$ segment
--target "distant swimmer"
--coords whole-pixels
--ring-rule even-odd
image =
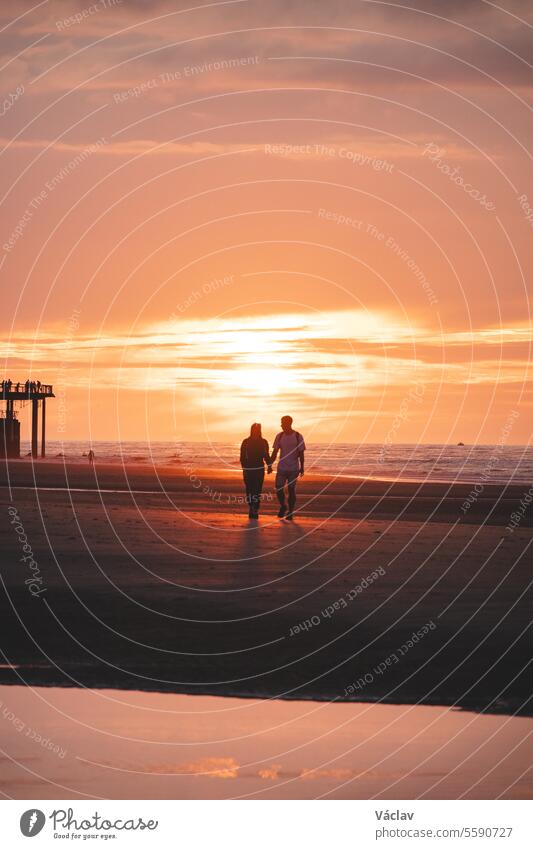
[[[296,501],[296,484],[299,476],[304,476],[304,453],[306,448],[303,436],[292,428],[293,420],[291,416],[283,416],[281,420],[282,431],[275,438],[271,460],[272,465],[280,452],[280,459],[278,463],[275,481],[275,487],[280,506],[278,517],[292,520]],[[287,485],[288,493],[288,513],[285,497],[285,485]]]
[[[262,437],[261,423],[254,423],[251,427],[249,437],[243,440],[240,452],[240,459],[246,491],[246,501],[249,506],[249,518],[257,520],[259,512],[266,464],[269,473],[273,472],[270,460],[269,447],[267,440]]]
[[[94,456],[95,458],[94,451],[91,449],[90,449],[87,455],[89,464],[92,465],[94,465]]]

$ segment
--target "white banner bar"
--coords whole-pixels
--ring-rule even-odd
[[[531,845],[531,802],[527,801],[368,801],[126,801],[10,801],[2,802],[2,845],[8,847],[35,845],[35,847],[61,846],[67,841],[81,845],[133,847],[209,847],[213,849],[229,849],[301,846],[307,849],[322,849],[333,844],[346,849],[366,847],[456,847],[494,847],[524,849]],[[36,844],[28,844],[33,837]]]

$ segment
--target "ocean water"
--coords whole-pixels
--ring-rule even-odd
[[[533,481],[533,446],[414,444],[401,444],[386,446],[382,444],[330,444],[312,443],[307,445],[306,468],[308,472],[373,478],[442,481],[466,481],[490,483],[512,482],[531,485]],[[55,442],[47,443],[47,460],[65,459],[71,462],[87,462],[87,451],[92,447],[97,461],[109,463],[152,463],[157,465],[192,466],[196,469],[239,469],[239,442],[200,443],[196,442],[78,442]],[[21,444],[21,457],[25,456],[29,450],[29,443]]]

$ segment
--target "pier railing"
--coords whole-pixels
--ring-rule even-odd
[[[21,382],[15,383],[11,381],[2,381],[0,384],[0,400],[10,400],[15,401],[22,400],[35,399],[39,400],[48,397],[54,397],[52,384],[42,384],[38,382]]]

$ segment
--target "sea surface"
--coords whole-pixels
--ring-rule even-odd
[[[486,483],[515,483],[532,485],[533,481],[533,446],[414,444],[398,444],[385,447],[381,444],[332,444],[312,443],[307,445],[306,466],[308,472],[325,474],[388,479],[479,482]],[[63,459],[69,462],[87,462],[87,452],[92,447],[97,461],[109,463],[146,463],[192,467],[196,469],[239,469],[239,444],[235,442],[218,442],[214,443],[161,441],[157,442],[126,441],[121,443],[100,441],[90,443],[77,441],[63,442],[52,441],[47,443],[47,459],[52,460]],[[21,457],[25,456],[29,450],[29,442],[21,443]]]

